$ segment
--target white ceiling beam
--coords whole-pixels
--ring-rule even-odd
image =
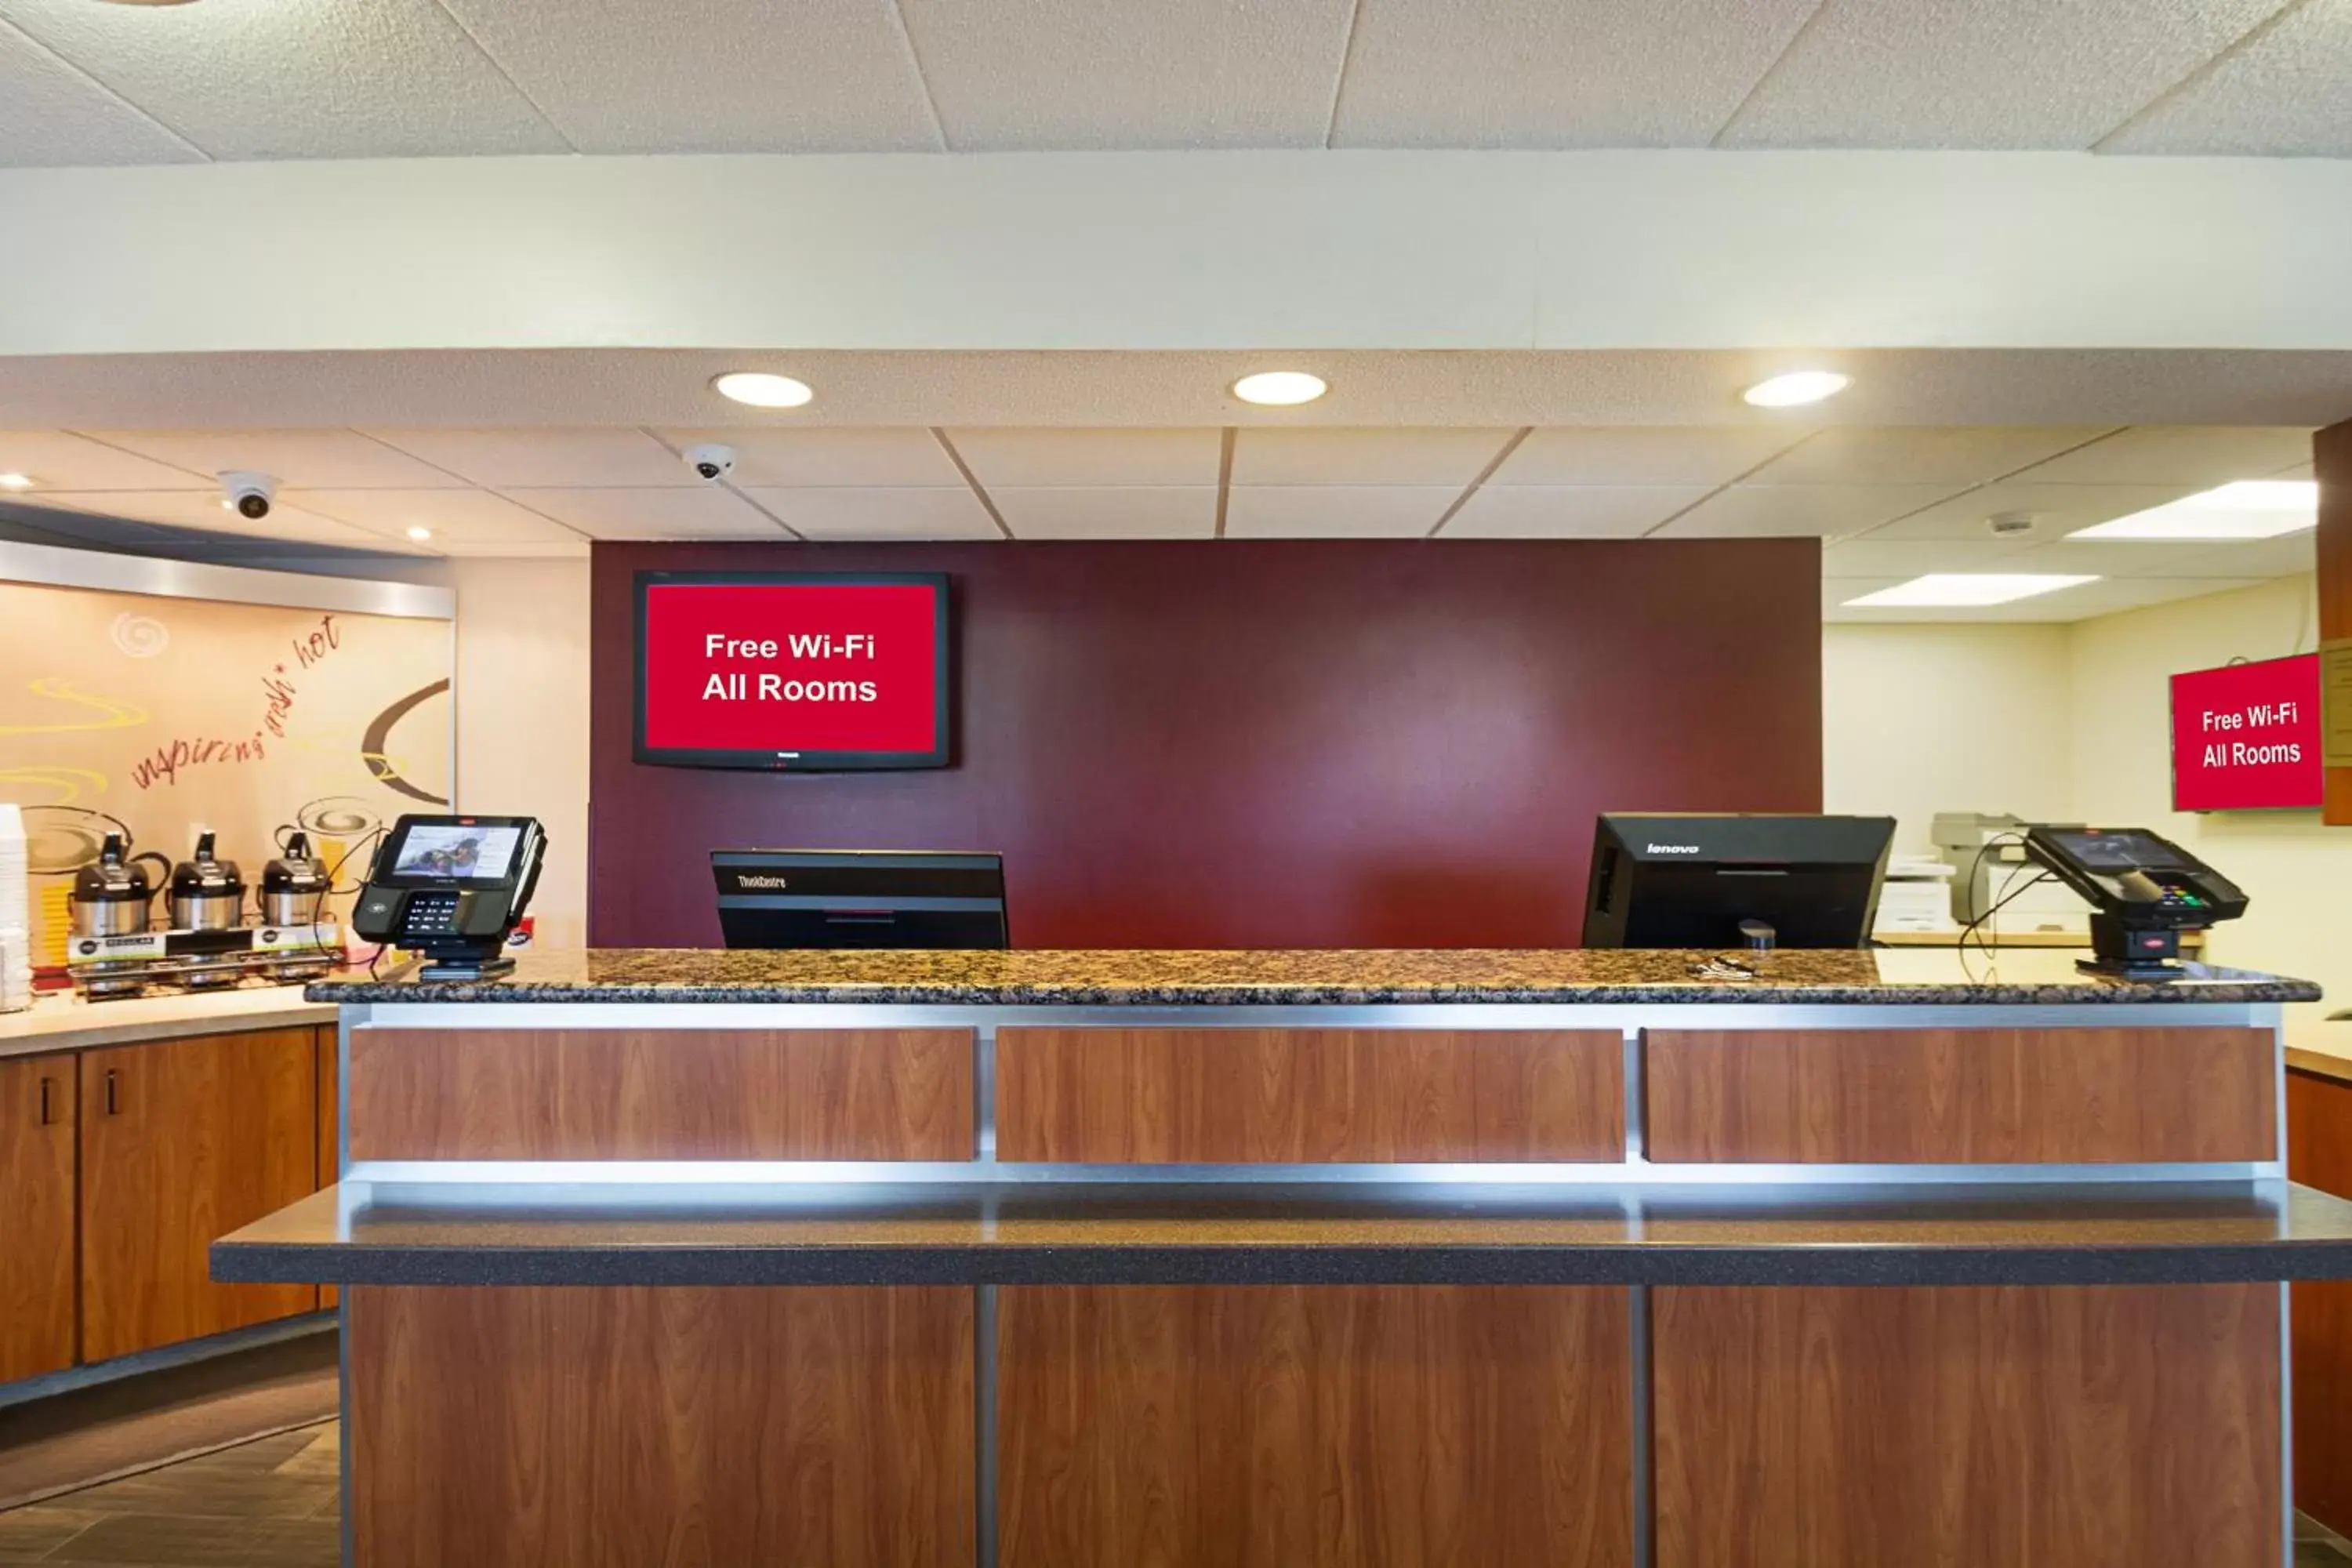
[[[2352,162],[2107,158],[2066,153],[1238,153],[960,156],[504,158],[0,171],[0,356],[417,349],[740,348],[877,350],[2115,348],[2352,350],[2352,295],[2340,282],[2352,246]]]

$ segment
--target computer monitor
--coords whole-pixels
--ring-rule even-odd
[[[711,852],[721,930],[730,949],[1003,949],[1010,946],[1001,855],[992,853],[860,850],[733,849]]]
[[[1890,817],[1756,815],[1608,814],[1599,818],[1588,889],[1583,941],[1586,947],[1734,949],[1749,945],[1741,922],[1760,921],[1772,928],[1776,946],[1794,948],[1859,948],[1869,941],[1895,825]]]

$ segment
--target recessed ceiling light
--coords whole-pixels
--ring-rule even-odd
[[[740,404],[764,408],[795,408],[812,402],[814,391],[807,384],[788,376],[768,373],[739,372],[719,374],[710,384],[721,395]]]
[[[433,537],[432,529],[420,525],[413,525],[405,530],[406,535],[411,541],[424,542]]]
[[[0,489],[21,490],[32,489],[35,482],[32,477],[23,472],[0,472]]]
[[[1821,402],[1840,393],[1851,384],[1851,378],[1843,374],[1823,370],[1803,370],[1779,374],[1752,385],[1742,394],[1743,400],[1751,405],[1771,408],[1797,406]]]
[[[2231,541],[2272,538],[2316,527],[2318,490],[2316,480],[2247,480],[2235,482],[2079,531],[2068,537],[2084,540],[2190,541]]]
[[[1232,394],[1244,402],[1265,406],[1294,406],[1315,401],[1328,392],[1328,384],[1319,376],[1301,371],[1268,371],[1245,375],[1232,384]]]
[[[1976,607],[2004,604],[2101,580],[2095,576],[2008,574],[1932,574],[1845,602],[1848,606],[1880,607]]]

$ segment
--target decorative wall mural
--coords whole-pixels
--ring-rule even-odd
[[[452,793],[450,640],[447,623],[0,583],[0,798],[26,807],[45,963],[62,957],[63,889],[72,871],[94,857],[107,832],[124,832],[137,847],[180,858],[204,827],[255,878],[288,830],[300,826],[331,868],[350,858],[339,887],[356,879],[373,832],[415,803],[445,804]]]

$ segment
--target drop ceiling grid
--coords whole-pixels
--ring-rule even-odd
[[[1920,0],[1484,0],[1458,6],[1417,0],[1155,0],[1154,4],[1047,0],[1011,9],[993,0],[612,0],[586,11],[560,0],[320,0],[303,5],[110,5],[91,0],[0,0],[0,100],[16,110],[0,141],[0,164],[139,163],[214,159],[719,152],[781,153],[1205,148],[1875,147],[2337,155],[2352,153],[2352,0],[2091,0],[2066,5]]]

